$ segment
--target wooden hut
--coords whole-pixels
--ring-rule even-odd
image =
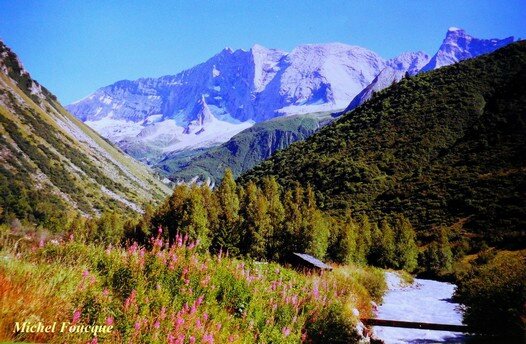
[[[332,267],[324,263],[318,259],[310,255],[303,253],[294,253],[290,256],[289,261],[290,265],[296,269],[306,271],[328,271],[332,270]]]

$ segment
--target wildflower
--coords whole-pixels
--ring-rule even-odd
[[[94,336],[91,342],[89,343],[92,344],[98,344],[98,341],[97,336]]]
[[[162,226],[159,226],[158,229],[158,235],[160,236],[161,235],[163,231]]]
[[[153,324],[154,328],[159,329],[160,327],[160,323],[158,319],[154,324],[154,326]]]
[[[314,282],[313,289],[312,293],[315,299],[318,299],[319,297],[319,295],[318,282],[316,282],[318,281]]]
[[[136,321],[134,327],[136,331],[139,331],[140,329],[140,325],[141,327],[140,321]]]
[[[80,320],[81,316],[81,311],[78,309],[76,309],[73,314],[72,323],[74,324],[78,322]]]
[[[212,344],[214,343],[214,339],[212,335],[208,333],[203,336],[202,341],[203,343]]]
[[[105,323],[108,326],[110,326],[114,324],[114,318],[110,316],[106,318]]]
[[[163,306],[161,309],[159,317],[162,321],[163,320],[166,318],[166,307]]]
[[[194,336],[190,336],[189,339],[189,343],[191,344],[195,344],[196,342],[196,340]]]
[[[178,234],[177,233],[176,238],[177,247],[181,247],[183,245],[183,241],[181,236]]]
[[[282,332],[282,333],[285,337],[289,336],[291,331],[290,328],[287,327],[283,327]]]

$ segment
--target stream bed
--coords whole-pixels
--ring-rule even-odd
[[[378,307],[377,318],[381,319],[457,325],[461,325],[463,316],[462,311],[462,306],[452,300],[456,286],[450,283],[434,281],[435,280],[414,279],[413,284],[409,285],[403,282],[397,274],[392,272],[385,272],[389,289],[384,297],[382,305]],[[373,330],[377,338],[382,339],[386,344],[403,343],[421,344],[436,343],[470,343],[469,337],[457,332],[414,329],[374,326]]]

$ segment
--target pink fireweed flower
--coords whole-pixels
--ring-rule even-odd
[[[98,341],[97,336],[94,336],[90,343],[91,344],[98,344]]]
[[[141,325],[140,321],[136,321],[134,325],[135,330],[138,331],[140,330]]]
[[[104,288],[103,293],[102,291],[103,296],[108,296],[109,294],[109,290],[106,288]]]
[[[202,341],[203,343],[212,344],[214,343],[214,339],[212,335],[208,333],[203,336]]]
[[[182,315],[178,314],[176,319],[175,322],[175,329],[176,331],[183,325],[185,321],[184,320],[181,316]]]
[[[202,287],[206,287],[210,282],[211,278],[210,275],[208,275],[203,279],[202,279],[200,283]]]
[[[160,327],[160,323],[158,319],[154,324],[154,326],[153,324],[154,328],[159,329]]]
[[[78,309],[76,309],[73,314],[72,321],[73,324],[77,323],[80,319],[81,317],[81,311]]]
[[[114,318],[110,316],[106,318],[105,323],[108,326],[110,326],[114,324]]]
[[[176,236],[176,243],[177,247],[181,247],[183,245],[183,241],[182,237],[178,234]]]
[[[166,318],[166,307],[163,306],[161,309],[159,316],[160,319],[163,320]]]
[[[196,342],[196,338],[194,336],[190,336],[189,339],[189,343],[191,344],[195,344]]]
[[[39,246],[40,248],[44,247],[45,243],[43,239],[42,238],[39,242]]]
[[[160,236],[161,235],[163,231],[162,226],[159,226],[158,229],[158,235]]]
[[[137,251],[138,247],[138,246],[137,242],[135,242],[130,246],[128,248],[128,252],[131,256],[133,254]]]
[[[136,291],[134,290],[133,289],[130,295],[125,301],[124,308],[126,312],[135,301],[136,295]]]
[[[289,336],[291,331],[290,328],[287,327],[283,327],[282,332],[282,333],[285,337]]]
[[[83,279],[87,278],[87,276],[88,278],[90,274],[88,270],[84,270],[82,274]]]
[[[319,293],[318,284],[317,280],[315,283],[314,281],[313,287],[312,294],[315,299],[318,299],[319,297]]]

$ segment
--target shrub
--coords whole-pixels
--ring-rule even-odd
[[[467,274],[459,278],[456,297],[467,306],[464,318],[465,322],[481,333],[492,334],[521,335],[526,329],[525,325],[526,313],[524,306],[526,302],[526,251],[520,252],[501,252],[490,260],[480,265],[474,265]]]

